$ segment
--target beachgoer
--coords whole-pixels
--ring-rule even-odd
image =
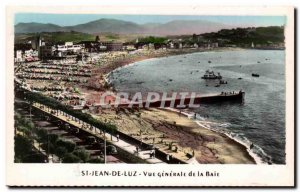
[[[171,161],[170,160],[170,155],[168,153],[166,157],[167,162]]]
[[[250,151],[254,146],[254,145],[255,144],[251,143],[250,147]]]
[[[119,141],[119,134],[117,134],[116,137],[117,137],[117,141]]]
[[[177,152],[178,151],[178,147],[176,145],[174,151]]]

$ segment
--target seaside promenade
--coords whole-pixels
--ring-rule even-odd
[[[60,111],[55,110],[44,105],[37,103],[33,103],[33,107],[45,113],[73,126],[94,136],[100,139],[102,139],[128,152],[133,155],[137,156],[142,159],[152,164],[164,164],[168,163],[164,161],[155,157],[150,158],[150,154],[153,150],[140,150],[137,154],[136,147],[136,146],[117,137],[113,135],[107,134],[109,133],[104,133],[100,131],[96,128],[91,126],[84,122],[77,120],[76,118],[69,115]],[[82,127],[84,127],[91,127],[93,128],[88,128],[86,129]],[[51,111],[56,111],[56,113],[51,113]]]

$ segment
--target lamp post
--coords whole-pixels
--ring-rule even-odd
[[[106,132],[104,132],[104,162],[106,165]]]
[[[143,139],[142,134],[142,130],[140,130],[140,145],[142,148]]]

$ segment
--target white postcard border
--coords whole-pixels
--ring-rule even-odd
[[[30,6],[26,7],[7,7],[6,50],[7,50],[6,59],[6,141],[6,184],[12,186],[294,186],[294,124],[294,79],[294,7],[204,7],[199,6],[161,7],[128,7],[106,6],[78,6],[74,7],[68,6],[43,6],[39,7]],[[150,14],[173,15],[283,15],[287,15],[287,23],[285,28],[286,42],[286,165],[188,165],[164,165],[108,164],[21,164],[13,163],[14,152],[13,127],[13,102],[14,97],[13,88],[13,50],[14,34],[13,30],[14,20],[14,14],[20,12],[29,12],[66,13],[123,14]],[[177,172],[184,171],[188,173],[192,171],[196,173],[210,171],[219,173],[220,177],[161,177],[157,176],[153,177],[146,177],[140,176],[136,177],[94,176],[89,177],[80,176],[82,170],[99,171],[137,171],[143,173],[143,171],[152,172]]]

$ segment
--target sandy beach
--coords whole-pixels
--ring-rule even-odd
[[[113,110],[106,109],[99,114],[94,114],[94,117],[103,121],[112,122],[117,125],[119,131],[143,141],[143,142],[151,144],[163,151],[173,156],[188,162],[194,152],[195,159],[200,163],[241,164],[251,164],[255,163],[254,159],[248,154],[245,147],[229,138],[226,135],[209,130],[198,124],[209,125],[214,122],[204,121],[199,121],[197,125],[195,121],[182,114],[172,111],[164,109],[146,109],[138,110],[122,109],[118,114]],[[170,143],[172,146],[170,149]]]

